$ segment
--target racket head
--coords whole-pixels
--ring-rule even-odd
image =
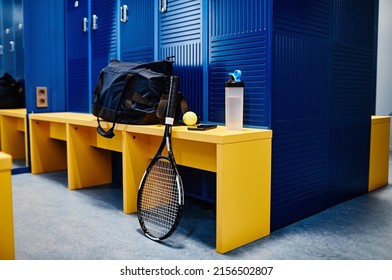
[[[141,182],[138,193],[137,206],[137,213],[139,222],[142,229],[146,236],[151,239],[156,241],[165,239],[173,233],[178,225],[182,214],[184,203],[184,195],[182,181],[175,164],[170,158],[161,155],[157,157],[151,162],[144,175]]]

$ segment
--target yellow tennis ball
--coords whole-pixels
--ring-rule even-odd
[[[183,116],[183,118],[182,118],[184,123],[188,126],[190,126],[196,124],[198,119],[197,115],[195,113],[191,111],[187,111]]]

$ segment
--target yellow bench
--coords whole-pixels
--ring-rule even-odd
[[[216,186],[217,190],[216,207],[217,218],[216,223],[216,250],[221,254],[268,235],[270,231],[270,192],[271,170],[271,146],[272,130],[244,129],[240,131],[227,131],[224,127],[202,132],[189,131],[183,126],[173,127],[172,139],[174,154],[178,164],[217,173]],[[164,125],[137,126],[116,124],[114,139],[108,139],[96,134],[97,118],[90,114],[66,113],[29,114],[30,130],[31,171],[37,173],[67,169],[69,190],[108,183],[112,182],[111,151],[121,152],[123,169],[123,212],[128,213],[135,213],[138,187],[142,176],[149,162],[154,155],[162,138]],[[103,128],[109,128],[112,124],[103,122]]]
[[[27,127],[26,116],[26,109],[0,109],[0,143],[1,151],[11,155],[13,159],[26,159],[26,166],[28,163],[28,155],[26,125]]]
[[[12,158],[10,155],[0,152],[0,260],[9,260],[15,258],[14,251],[14,237],[13,220],[12,199],[11,174],[12,162]]]

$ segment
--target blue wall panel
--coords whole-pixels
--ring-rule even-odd
[[[238,69],[242,71],[242,79],[245,83],[244,96],[244,126],[270,126],[270,116],[271,76],[270,72],[271,66],[271,42],[270,38],[271,22],[270,1],[249,0],[243,1],[238,6],[238,1],[231,1],[217,0],[210,1],[209,32],[209,109],[208,113],[209,121],[224,123],[225,115],[224,82],[228,80],[228,73]]]

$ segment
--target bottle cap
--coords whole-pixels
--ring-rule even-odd
[[[229,79],[225,84],[226,87],[244,87],[244,83],[241,80],[241,70],[236,70],[232,73],[229,73]]]

